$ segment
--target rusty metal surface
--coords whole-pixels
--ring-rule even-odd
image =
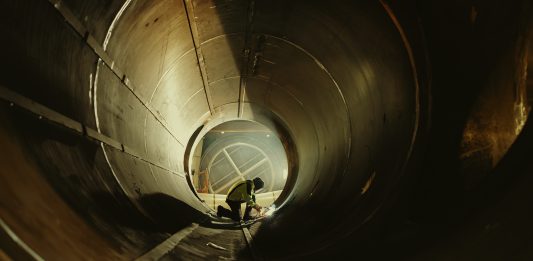
[[[0,213],[2,219],[16,235],[40,256],[45,259],[54,259],[60,256],[67,259],[101,258],[123,260],[128,259],[128,254],[121,253],[109,243],[109,239],[103,236],[96,231],[67,204],[41,174],[41,167],[35,162],[28,159],[28,152],[24,150],[19,140],[8,138],[13,134],[13,129],[3,124],[0,130],[0,137],[5,153],[1,161],[2,196],[2,201]],[[4,112],[2,112],[2,120],[7,120]]]

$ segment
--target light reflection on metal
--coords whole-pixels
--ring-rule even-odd
[[[375,178],[376,174],[376,172],[374,171],[365,184],[365,185],[361,190],[361,195],[365,194],[370,188]]]
[[[517,98],[514,109],[515,115],[515,134],[518,135],[523,128],[528,117],[531,107],[528,103],[527,98],[527,94],[528,66],[529,48],[524,48],[521,59],[521,65],[519,69],[519,83],[517,87]],[[532,44],[527,43],[526,46],[530,45]]]
[[[523,99],[521,98],[519,102],[515,104],[515,135],[519,135],[525,124],[527,120],[531,107],[525,103]]]
[[[475,102],[464,129],[461,144],[461,152],[460,157],[462,166],[466,179],[466,187],[474,187],[497,165],[511,147],[521,132],[528,118],[532,103],[528,99],[527,72],[528,68],[528,42],[524,39],[513,51],[505,54],[505,59],[517,66],[511,69],[508,66],[497,68],[484,87],[481,93]]]
[[[12,231],[10,227],[0,218],[0,228],[2,229],[3,233],[6,233],[8,238],[12,241],[26,253],[27,255],[35,260],[40,261],[44,261],[44,259],[40,256],[29,246],[21,239],[20,239],[14,231]]]
[[[263,215],[266,217],[268,217],[274,214],[274,213],[277,209],[276,210],[276,206],[274,203],[272,206],[268,207],[266,211]]]
[[[93,104],[93,97],[92,99],[93,93],[93,75],[94,74],[90,73],[89,78],[89,91],[88,93],[90,106],[91,105]]]

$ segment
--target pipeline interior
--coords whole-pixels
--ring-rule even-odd
[[[210,237],[235,243],[235,229],[204,225],[217,218],[214,208],[202,193],[223,194],[231,183],[204,188],[198,184],[202,169],[224,154],[229,161],[227,168],[239,174],[231,182],[259,170],[260,163],[269,162],[266,192],[280,191],[271,198],[279,208],[252,228],[254,250],[265,259],[329,258],[423,260],[501,260],[533,258],[531,189],[532,124],[528,117],[533,99],[531,63],[533,59],[533,5],[528,1],[398,1],[166,0],[154,1],[132,0],[0,0],[1,61],[0,70],[0,214],[0,259],[127,260],[138,258],[191,224],[200,224],[196,236],[161,258],[165,260],[224,258],[219,249],[206,247],[202,239]],[[239,159],[231,157],[234,144],[257,151],[270,138],[276,138],[276,152],[264,152],[265,159],[252,165],[244,152]],[[236,132],[220,143],[213,159],[202,165],[204,142],[208,137]],[[229,258],[257,260],[236,246]]]

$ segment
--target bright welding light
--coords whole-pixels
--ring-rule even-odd
[[[272,215],[276,210],[276,207],[273,203],[273,205],[269,207],[267,211],[265,212],[264,216],[268,216],[267,217]]]

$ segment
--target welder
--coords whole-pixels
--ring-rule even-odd
[[[217,216],[222,217],[226,217],[230,218],[235,221],[241,221],[241,204],[246,202],[246,208],[242,220],[246,221],[251,219],[250,213],[252,208],[260,212],[262,208],[259,204],[256,203],[255,194],[256,191],[264,187],[264,183],[261,179],[257,177],[252,180],[248,180],[240,181],[234,184],[230,189],[228,193],[226,198],[226,202],[232,210],[229,210],[219,205],[217,209]]]

